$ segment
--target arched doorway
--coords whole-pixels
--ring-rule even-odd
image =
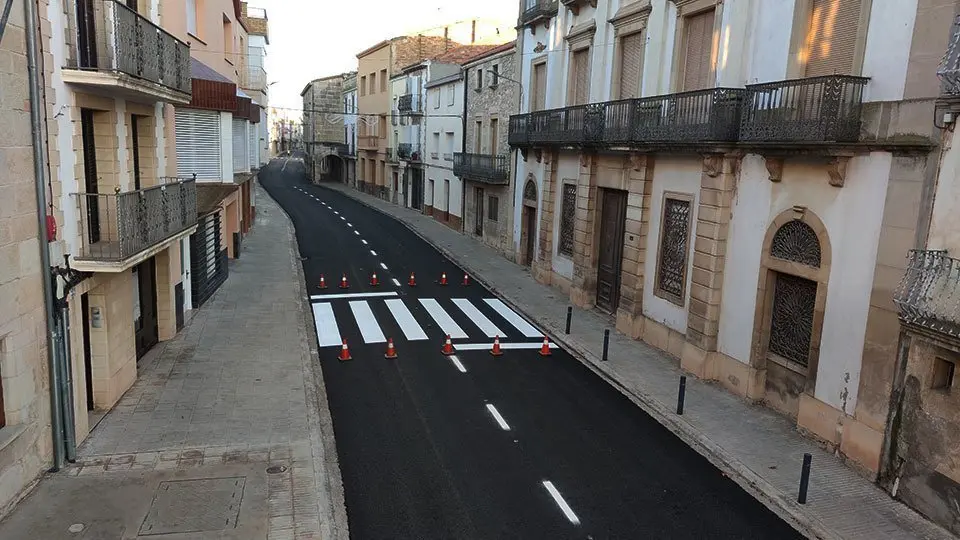
[[[521,223],[521,263],[526,266],[531,266],[535,258],[535,252],[537,229],[537,210],[538,202],[536,181],[531,173],[528,178],[524,187],[522,196]]]
[[[335,154],[328,154],[321,159],[320,170],[319,180],[325,182],[335,182],[346,183],[346,178],[345,174],[346,168],[342,158]]]

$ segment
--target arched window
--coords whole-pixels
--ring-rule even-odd
[[[773,237],[770,248],[771,256],[784,260],[798,263],[817,268],[821,266],[821,245],[815,231],[807,224],[799,220],[793,220],[786,223],[779,228]]]
[[[528,180],[524,187],[523,194],[523,199],[537,202],[537,190],[535,182],[532,180]]]

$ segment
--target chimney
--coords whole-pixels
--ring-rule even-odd
[[[476,42],[476,19],[475,19],[471,21],[471,44],[475,44]]]

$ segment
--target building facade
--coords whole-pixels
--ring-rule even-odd
[[[357,99],[357,74],[354,72],[344,80],[342,96],[343,100],[343,112],[344,130],[346,147],[342,156],[346,163],[345,182],[352,187],[357,188],[357,116],[358,112]]]
[[[943,3],[912,1],[883,3],[860,0],[787,1],[715,0],[570,1],[521,3],[518,77],[525,90],[520,114],[510,118],[509,141],[516,150],[513,239],[517,261],[532,266],[535,277],[569,294],[573,303],[608,313],[618,330],[678,357],[683,369],[746,398],[762,402],[795,420],[798,428],[829,445],[871,477],[879,472],[889,412],[899,329],[893,293],[905,268],[904,254],[916,239],[919,207],[911,204],[937,171],[930,149],[938,137],[930,123],[937,91],[930,59],[942,55],[947,34],[927,31],[944,26]]]
[[[438,61],[431,64],[429,80],[424,84],[426,111],[425,134],[426,140],[422,147],[425,151],[425,193],[425,213],[433,215],[435,219],[458,231],[462,228],[463,221],[462,196],[463,192],[461,180],[454,175],[453,166],[454,153],[463,149],[463,107],[464,97],[463,76],[457,64],[443,64]]]
[[[269,156],[268,110],[269,100],[268,94],[270,85],[266,69],[267,51],[269,44],[269,29],[267,13],[265,9],[248,7],[247,2],[241,2],[241,20],[248,31],[247,62],[246,76],[243,82],[242,88],[260,108],[260,120],[251,127],[252,131],[251,137],[257,150],[251,152],[251,162],[256,169],[267,163]]]
[[[509,117],[519,111],[520,86],[515,68],[516,42],[510,42],[487,51],[471,59],[462,66],[466,83],[465,140],[464,150],[454,152],[454,172],[464,183],[464,232],[501,252],[510,259],[514,259],[513,239],[513,195],[510,152],[508,141]]]
[[[305,160],[308,176],[314,182],[329,181],[342,182],[347,170],[346,162],[343,156],[346,136],[344,114],[340,113],[343,94],[344,81],[356,74],[345,73],[314,80],[307,84],[301,93],[303,101],[303,128],[302,139],[306,155]]]

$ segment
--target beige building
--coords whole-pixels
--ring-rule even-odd
[[[344,73],[313,80],[305,86],[301,93],[303,106],[302,136],[308,177],[315,182],[345,182],[348,168],[346,158],[349,149],[346,138],[343,98],[343,90],[348,81],[356,79],[356,73]]]

